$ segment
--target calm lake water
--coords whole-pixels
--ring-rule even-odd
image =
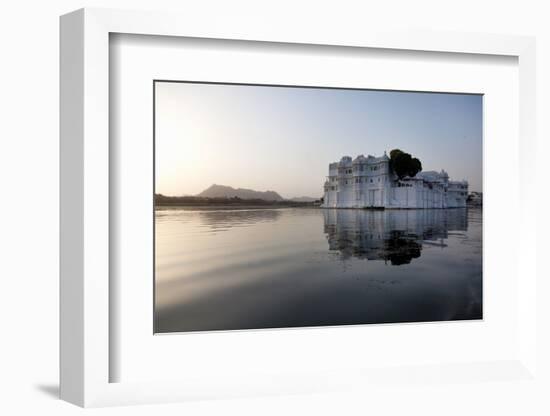
[[[291,208],[272,209],[212,210],[167,209],[156,210],[155,332],[172,332],[290,327],[476,319],[482,319],[482,209],[414,210],[388,210],[382,211]]]

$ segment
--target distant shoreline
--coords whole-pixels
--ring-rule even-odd
[[[182,205],[172,204],[170,205],[155,205],[155,211],[161,211],[173,209],[192,210],[232,210],[271,209],[292,208],[315,209],[322,209],[318,206],[308,205],[285,205],[281,204],[275,205]]]
[[[276,201],[270,201],[258,199],[224,198],[214,198],[190,196],[183,196],[179,197],[167,196],[157,194],[155,197],[155,209],[175,207],[180,208],[198,208],[203,209],[207,208],[218,209],[247,208],[286,208],[290,207],[295,208],[314,208],[320,205],[313,202],[305,202],[284,200]]]
[[[259,199],[242,199],[237,197],[231,198],[214,198],[190,196],[173,197],[156,194],[154,202],[154,210],[163,210],[172,208],[183,209],[217,210],[242,209],[263,209],[286,208],[315,208],[322,209],[320,201],[310,202],[304,202],[287,200],[275,201],[270,201]],[[471,208],[483,207],[481,202],[476,202],[468,201],[466,207]],[[364,209],[380,210],[384,209],[375,207],[369,208],[336,208],[339,209]]]

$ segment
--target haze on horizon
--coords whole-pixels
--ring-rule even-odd
[[[398,147],[421,160],[424,171],[445,169],[453,180],[468,179],[471,191],[482,191],[482,95],[281,87],[168,82],[155,82],[155,157],[156,193],[167,195],[196,195],[213,184],[264,191],[275,191],[285,198],[307,196],[321,198],[329,163],[337,161],[345,154],[354,158],[359,154],[379,156]]]

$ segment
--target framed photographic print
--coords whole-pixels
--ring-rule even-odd
[[[82,406],[148,403],[206,398],[343,390],[437,382],[535,381],[536,314],[535,289],[537,273],[528,256],[534,233],[534,217],[524,215],[532,186],[528,155],[534,144],[534,43],[531,38],[466,34],[384,33],[366,31],[358,35],[284,29],[245,22],[236,33],[231,23],[205,28],[190,18],[165,14],[86,9],[61,18],[61,398]],[[502,227],[503,221],[517,223],[518,227]]]

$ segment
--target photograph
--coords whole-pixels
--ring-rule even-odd
[[[242,84],[173,80],[153,81],[154,168],[154,333],[245,330],[476,320],[483,320],[483,95],[446,92],[400,91],[312,86]]]

